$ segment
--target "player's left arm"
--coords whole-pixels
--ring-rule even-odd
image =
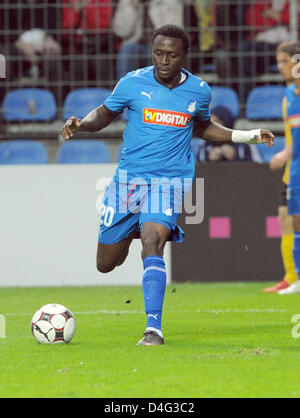
[[[218,124],[210,119],[208,121],[202,122],[195,120],[194,123],[193,136],[201,138],[208,141],[221,142],[228,142],[252,144],[258,144],[267,143],[269,147],[272,147],[274,143],[274,137],[273,133],[268,130],[264,129],[257,129],[248,131],[234,130],[230,129]]]

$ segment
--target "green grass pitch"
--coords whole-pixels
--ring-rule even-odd
[[[53,398],[86,397],[110,398],[115,397],[133,398],[208,397],[299,397],[300,353],[300,339],[292,338],[292,317],[300,312],[300,295],[282,296],[275,294],[264,295],[261,291],[263,284],[253,283],[217,284],[175,284],[167,287],[164,307],[163,328],[166,342],[164,346],[152,347],[137,347],[136,343],[141,337],[144,330],[146,317],[143,311],[143,296],[141,287],[34,288],[0,289],[0,313],[6,317],[6,339],[0,339],[0,397],[49,397]],[[45,303],[62,303],[74,312],[77,322],[77,331],[71,344],[46,346],[37,344],[30,333],[30,323],[33,313]]]

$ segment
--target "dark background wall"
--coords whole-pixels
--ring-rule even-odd
[[[185,232],[185,239],[183,244],[172,244],[172,278],[173,282],[196,281],[204,282],[219,281],[278,281],[282,279],[284,274],[280,250],[280,237],[269,238],[266,234],[266,217],[277,217],[281,183],[282,172],[271,172],[267,164],[245,163],[210,163],[196,165],[196,177],[204,178],[205,188],[204,196],[205,206],[204,219],[203,223],[196,225],[187,225],[185,221],[186,213],[180,215],[178,222]],[[224,239],[214,239],[210,237],[210,217],[229,217],[231,224],[231,237]]]

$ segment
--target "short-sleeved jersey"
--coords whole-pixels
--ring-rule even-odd
[[[287,100],[287,112],[288,122],[291,129],[293,141],[293,152],[290,170],[290,180],[289,185],[292,189],[296,190],[300,190],[300,95],[296,95],[295,92],[296,85],[294,84],[287,88],[286,92]]]
[[[285,146],[292,146],[293,141],[290,127],[287,114],[287,100],[286,96],[285,96],[282,103],[282,111],[284,124],[285,134]],[[286,164],[282,181],[287,185],[289,184],[290,176],[290,168],[291,160],[289,159]]]
[[[182,70],[186,77],[184,82],[171,89],[159,83],[154,76],[154,67],[152,66],[131,72],[121,79],[104,104],[110,110],[114,112],[121,112],[128,107],[128,119],[123,136],[124,142],[124,147],[121,158],[114,180],[123,182],[123,173],[121,180],[121,175],[125,170],[128,182],[135,178],[141,178],[150,185],[152,178],[165,178],[169,179],[176,178],[194,178],[195,163],[191,150],[191,142],[194,120],[206,121],[210,119],[209,105],[211,100],[211,91],[207,83],[185,70]]]

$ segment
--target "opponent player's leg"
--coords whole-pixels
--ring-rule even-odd
[[[293,215],[294,238],[294,247],[293,251],[295,266],[298,277],[298,283],[300,284],[299,280],[300,268],[300,214],[295,214],[297,215]]]
[[[295,265],[293,255],[294,239],[293,216],[289,215],[287,206],[280,206],[279,209],[279,218],[282,232],[281,247],[282,256],[286,274],[284,280],[290,285],[297,281],[298,277],[295,269]]]
[[[281,295],[286,295],[291,294],[300,293],[300,283],[299,279],[300,267],[300,192],[293,190],[289,190],[289,194],[288,205],[289,212],[293,217],[294,241],[293,254],[296,272],[297,272],[298,280],[287,288],[278,292]]]
[[[293,255],[294,236],[293,225],[293,217],[288,214],[288,210],[287,205],[280,205],[278,211],[278,217],[282,234],[281,241],[281,252],[285,273],[284,279],[273,286],[265,288],[263,291],[266,293],[271,293],[280,291],[280,290],[288,288],[291,284],[296,282],[298,279],[297,274],[295,270],[295,265]]]
[[[108,273],[112,271],[116,267],[121,265],[125,260],[128,254],[130,246],[133,239],[131,236],[118,243],[114,244],[108,244],[98,243],[97,254],[97,268],[99,272],[104,273]]]
[[[137,345],[159,345],[164,343],[164,340],[161,327],[162,313],[166,284],[166,269],[163,257],[164,248],[169,236],[170,231],[167,226],[158,223],[150,222],[145,222],[142,226],[141,232],[142,250],[142,255],[144,271],[142,284],[144,296],[145,307],[145,311],[147,315],[147,324],[144,337]]]

